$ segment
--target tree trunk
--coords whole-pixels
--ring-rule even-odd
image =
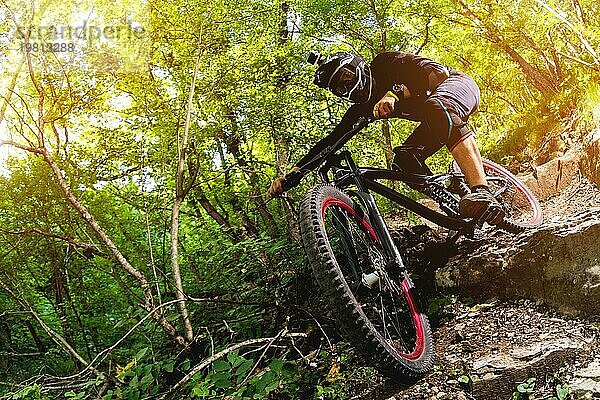
[[[277,227],[274,219],[272,215],[266,207],[263,198],[263,194],[261,190],[257,173],[253,170],[251,170],[248,162],[241,152],[240,147],[242,140],[238,132],[238,128],[233,111],[228,109],[228,116],[231,123],[232,133],[229,135],[221,129],[221,138],[227,147],[227,149],[233,156],[241,170],[249,176],[249,182],[252,192],[251,199],[265,224],[269,232],[273,237],[277,232]]]
[[[190,197],[190,201],[196,206],[199,204],[202,208],[224,231],[230,238],[234,242],[238,242],[240,239],[239,235],[231,225],[228,219],[219,212],[212,204],[204,192],[199,186],[195,186],[193,189],[195,197],[194,196]]]
[[[176,289],[176,298],[179,300],[178,305],[183,321],[185,335],[188,341],[193,342],[193,330],[185,301],[186,297],[183,287],[179,262],[179,254],[178,250],[179,242],[179,220],[180,208],[189,189],[193,183],[192,178],[188,188],[184,188],[184,173],[186,162],[186,154],[188,145],[189,131],[191,120],[191,113],[194,102],[194,94],[202,52],[196,58],[195,68],[189,93],[183,136],[180,144],[178,138],[178,165],[176,175],[176,197],[172,209],[171,232],[171,262],[173,273],[174,284]]]
[[[45,353],[46,351],[46,347],[34,326],[33,325],[30,320],[27,320],[24,322],[34,341],[39,352],[41,353]]]
[[[7,107],[9,104],[16,85],[17,80],[21,70],[25,62],[25,55],[21,60],[11,80],[7,93],[4,97],[4,100],[2,101],[2,105],[0,109],[0,124],[3,121]]]
[[[378,9],[374,0],[369,1],[370,8],[378,24],[380,40],[379,47],[379,52],[383,52],[387,51],[387,16],[386,14],[387,10],[384,6]],[[390,170],[392,166],[393,155],[391,135],[389,122],[385,119],[381,126],[381,130],[383,138],[383,148],[385,156],[386,166]]]
[[[72,330],[69,323],[66,308],[66,302],[68,298],[68,290],[64,280],[64,276],[61,270],[61,265],[54,255],[52,255],[52,275],[51,279],[52,283],[52,287],[54,294],[55,310],[59,319],[65,340],[76,350],[76,346],[73,339]]]
[[[12,338],[11,327],[6,321],[2,320],[0,322],[0,348],[5,350],[2,352],[0,352],[0,371],[9,371],[11,363],[11,357],[7,354],[2,354],[5,352],[7,353],[13,351]]]
[[[153,295],[149,284],[144,274],[132,266],[114,243],[83,204],[73,195],[69,186],[65,180],[58,165],[46,148],[40,149],[45,161],[50,167],[60,187],[68,201],[73,206],[86,222],[94,231],[98,237],[110,251],[122,268],[135,279],[136,279],[142,290],[145,301],[142,307],[160,324],[167,334],[183,347],[188,346],[188,341],[183,337],[179,335],[175,329],[162,313],[155,309]]]

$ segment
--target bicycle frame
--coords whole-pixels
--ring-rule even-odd
[[[462,219],[454,210],[448,209],[444,210],[450,215],[442,214],[423,205],[383,184],[377,182],[378,178],[394,181],[401,181],[411,185],[413,184],[424,188],[436,185],[441,185],[443,190],[447,190],[443,183],[449,178],[450,174],[427,175],[409,174],[401,171],[373,168],[357,167],[349,151],[337,152],[348,140],[372,122],[372,119],[361,117],[350,130],[340,137],[336,143],[327,147],[303,167],[304,170],[296,172],[300,177],[312,169],[319,168],[319,176],[326,182],[331,182],[328,176],[328,172],[333,169],[335,176],[332,183],[343,189],[354,185],[358,190],[348,190],[347,192],[359,199],[359,203],[364,207],[381,242],[387,257],[388,266],[396,265],[405,270],[402,259],[393,241],[373,196],[370,191],[377,193],[395,202],[428,220],[451,231],[448,236],[448,241],[455,241],[462,235],[473,237],[476,225],[472,220]],[[345,161],[346,166],[342,166],[341,161]]]
[[[387,186],[376,181],[380,179],[395,181],[400,181],[410,184],[425,187],[436,184],[440,185],[452,175],[448,174],[427,175],[411,174],[400,171],[366,167],[357,167],[349,151],[343,151],[338,153],[328,155],[324,166],[319,169],[319,176],[326,182],[333,183],[342,190],[355,185],[356,190],[345,190],[351,195],[359,199],[359,202],[365,210],[375,231],[379,237],[387,258],[388,267],[397,266],[404,270],[404,265],[374,198],[372,191],[410,210],[426,219],[455,233],[450,240],[456,240],[460,235],[472,236],[476,225],[473,221],[460,218],[455,211],[449,210],[451,215],[453,212],[456,216],[446,215],[431,209]],[[334,175],[333,181],[328,177],[331,170]],[[345,161],[345,166],[340,162]],[[359,213],[365,212],[358,209]]]

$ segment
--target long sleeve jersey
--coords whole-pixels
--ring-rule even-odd
[[[439,84],[449,76],[448,68],[424,57],[410,53],[400,52],[383,52],[376,56],[370,65],[374,86],[373,94],[369,102],[361,104],[353,104],[346,112],[332,132],[315,144],[311,150],[295,164],[301,169],[306,169],[306,165],[312,161],[326,148],[334,144],[353,127],[360,117],[372,117],[374,105],[389,91],[394,89],[395,85],[405,84],[411,94],[409,98],[396,102],[395,109],[392,117],[398,117],[416,121],[422,121],[424,117],[421,113],[423,103]],[[311,163],[311,169],[316,168],[315,163]],[[340,148],[344,143],[338,143]]]

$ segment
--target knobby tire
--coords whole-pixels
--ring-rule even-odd
[[[398,272],[396,278],[387,272],[377,272],[381,276],[375,285],[367,287],[362,280],[375,270],[384,271],[385,264],[381,244],[368,218],[351,198],[336,188],[329,185],[320,185],[311,189],[302,201],[300,209],[300,225],[302,238],[309,262],[322,293],[328,302],[333,316],[346,337],[363,355],[368,362],[385,374],[408,383],[432,369],[434,356],[432,333],[427,317],[419,311],[419,306],[411,280],[406,272]]]

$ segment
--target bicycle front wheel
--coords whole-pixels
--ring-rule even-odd
[[[420,312],[413,285],[407,273],[401,271],[394,276],[385,270],[385,258],[381,243],[367,216],[346,194],[329,185],[321,185],[311,189],[302,202],[300,216],[300,225],[303,242],[312,269],[323,294],[328,301],[333,315],[346,337],[377,369],[391,377],[404,378],[407,382],[429,371],[433,366],[433,341],[428,318]]]

